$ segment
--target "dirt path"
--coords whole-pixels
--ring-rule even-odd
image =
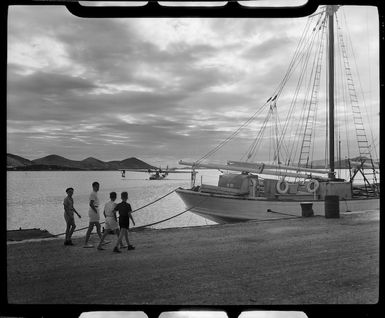
[[[13,243],[7,245],[7,259],[8,295],[10,304],[80,304],[227,305],[296,304],[357,304],[376,303],[378,299],[379,277],[379,211],[344,215],[339,219],[328,219],[318,217],[191,228],[143,231],[131,233],[132,242],[138,249],[120,254],[112,253],[112,243],[103,251],[82,248],[83,239],[75,239],[75,247],[65,247],[62,240],[43,240],[36,242]],[[116,294],[119,289],[125,290],[122,294]]]

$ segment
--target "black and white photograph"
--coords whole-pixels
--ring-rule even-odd
[[[378,7],[361,3],[350,5],[343,2],[320,4],[308,15],[291,17],[85,17],[77,16],[64,5],[12,5],[8,7],[7,27],[6,160],[6,255],[7,303],[11,305],[49,305],[184,306],[229,306],[376,305],[380,298],[380,22]],[[212,312],[163,313],[159,318],[236,318]],[[305,313],[260,312],[245,313],[238,318],[303,318]],[[242,6],[302,6],[306,1],[240,1]],[[206,2],[202,6],[221,7],[228,1]],[[82,2],[82,6],[98,7],[109,3]],[[82,317],[109,317],[98,313],[84,313]],[[146,5],[139,1],[128,4],[135,8]]]

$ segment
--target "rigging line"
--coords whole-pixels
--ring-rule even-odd
[[[254,154],[260,143],[261,143],[263,134],[266,128],[267,124],[272,116],[273,108],[270,106],[269,112],[265,118],[259,131],[256,138],[255,137],[254,141],[249,149],[250,149],[248,152],[248,159]]]
[[[298,66],[305,57],[306,60],[306,54],[303,52],[306,52],[306,46],[304,46],[304,47],[301,52],[303,53],[299,54],[301,55],[297,54],[299,56],[295,56],[296,61],[295,59],[296,64],[290,67],[289,68],[284,77],[277,92],[275,93],[278,98],[281,94],[285,86],[294,73]]]
[[[136,212],[150,205],[151,205],[173,193],[176,189],[173,189],[172,191],[161,197],[139,208],[132,211],[130,212],[132,213]],[[77,229],[73,232],[77,232],[83,230],[88,229],[89,226],[84,227],[79,229]],[[59,236],[64,235],[67,233],[66,232],[62,233],[53,235],[54,236]],[[98,223],[101,225],[105,223],[105,221]]]
[[[289,154],[289,151],[285,143],[285,139],[282,137],[286,134],[283,131],[282,124],[279,115],[278,109],[276,107],[276,128],[277,146],[277,150],[274,154],[274,158],[275,157],[279,155],[279,152],[282,148],[282,152],[285,154],[285,158],[287,158]],[[280,136],[280,138],[277,137]]]
[[[315,107],[314,120],[313,124],[312,131],[313,140],[315,141],[316,137],[317,129],[316,130],[316,125],[318,113],[318,107]],[[314,158],[315,144],[315,142],[313,142],[311,154],[310,158],[311,162]],[[317,104],[318,106],[318,102],[317,100]]]
[[[319,43],[318,48],[315,53],[312,67],[311,72],[309,79],[308,87],[312,86],[311,92],[309,88],[309,95],[310,95],[306,121],[303,138],[302,140],[301,151],[298,163],[298,166],[301,166],[302,160],[306,159],[306,166],[308,163],[310,150],[307,154],[307,158],[302,158],[305,142],[309,141],[308,142],[310,143],[315,130],[316,115],[318,100],[318,94],[319,84],[322,67],[321,60],[323,56],[323,48],[324,32],[324,28],[320,35]],[[308,128],[310,116],[312,116],[312,121],[310,121],[310,136],[306,136]],[[314,154],[314,145],[312,148]],[[314,110],[314,114],[310,113]],[[308,141],[306,137],[311,139]]]
[[[252,117],[229,137],[221,143],[215,148],[200,159],[197,161],[199,162],[204,159],[218,151],[221,148],[236,135],[240,132],[240,130],[256,117],[254,114]],[[313,19],[308,19],[307,24],[307,28],[304,30],[302,38],[300,42],[297,47],[297,50],[290,64],[292,65],[290,67],[289,65],[289,70],[285,75],[284,79],[282,80],[280,85],[277,87],[281,87],[280,89],[281,91],[284,84],[285,84],[288,78],[288,74],[289,74],[291,69],[293,66],[296,59],[294,57],[296,57],[300,47],[304,42],[305,36],[307,33],[309,29],[310,21]],[[277,96],[277,94],[273,94],[274,98],[275,100]],[[266,103],[261,107],[266,106],[267,102]],[[270,101],[271,97],[270,99],[267,101]]]
[[[362,101],[366,114],[369,125],[369,130],[371,134],[372,140],[372,144],[374,139],[373,132],[371,128],[369,116],[366,103],[365,100],[365,96],[363,90],[363,86],[361,82],[359,71],[355,54],[355,51],[353,50],[353,46],[350,34],[350,29],[349,31],[348,25],[346,21],[346,16],[344,11],[343,13],[345,21],[345,26],[346,24],[348,42],[350,46],[352,52],[357,74],[359,85],[362,97]],[[374,147],[375,154],[378,159],[378,155],[376,147]],[[337,20],[337,24],[338,24],[338,20]],[[336,20],[337,18],[337,16],[336,15]]]
[[[287,145],[285,143],[285,139],[281,138],[284,134],[282,126],[282,124],[279,117],[279,113],[277,111],[277,115],[278,127],[277,126],[278,132],[276,133],[280,136],[281,136],[279,140],[277,142],[277,147],[280,151],[281,147],[287,159],[289,152]],[[280,129],[281,127],[281,130],[278,130]],[[281,134],[280,132],[281,131]]]
[[[372,157],[367,138],[359,104],[357,94],[353,80],[353,74],[352,74],[345,44],[344,43],[343,38],[340,33],[340,44],[343,55],[344,60],[345,72],[350,85],[348,89],[349,89],[349,95],[352,108],[353,120],[355,125],[357,141],[358,145],[358,150],[361,157],[364,155],[362,154],[368,155],[372,163]],[[363,142],[366,145],[362,145]],[[362,150],[366,148],[366,151]]]
[[[309,59],[310,54],[307,54],[301,70],[300,76],[298,80],[295,92],[289,108],[289,110],[285,123],[284,127],[282,130],[281,138],[280,139],[280,144],[283,140],[284,142],[284,137],[286,136],[287,128],[289,127],[289,123],[294,113],[295,106],[298,99],[299,94],[301,87],[301,85],[305,77],[305,73],[307,64]],[[288,155],[290,161],[292,151],[290,151]],[[297,129],[298,131],[298,127],[297,125]],[[294,137],[296,134],[295,132]],[[291,141],[288,142],[291,143]]]
[[[260,129],[256,137],[246,153],[247,158],[246,160],[247,162],[252,156],[254,161],[255,152],[258,148],[262,141],[262,137],[266,128],[267,124],[269,121],[272,114],[272,108],[270,108],[268,113],[264,120]]]
[[[240,132],[241,129],[247,125],[252,120],[256,117],[257,113],[256,113],[240,127],[231,135],[228,137],[218,145],[212,150],[210,151],[197,161],[198,162],[199,162],[215,153],[236,135]],[[286,74],[280,85],[277,87],[283,87],[283,86],[286,82],[285,77],[287,77],[290,72],[290,70],[292,66],[289,66],[289,70]],[[297,47],[297,50],[303,42],[305,38],[306,33],[304,32],[301,40]],[[265,106],[266,106],[271,97],[270,97],[268,101],[263,105],[262,105],[261,109]],[[296,52],[292,60],[291,65],[293,65],[294,58],[297,54]],[[310,25],[310,20],[312,19],[308,19],[307,24],[308,25]],[[275,93],[271,95],[277,97]],[[307,26],[304,31],[309,29]],[[273,92],[277,92],[277,88],[276,90]]]
[[[280,162],[279,151],[278,132],[278,113],[276,108],[275,115],[275,125],[274,129],[275,139],[276,146],[275,144],[275,149],[274,149],[276,153],[274,155],[278,156],[277,157],[277,161],[279,165]]]
[[[228,142],[232,139],[246,126],[260,113],[267,104],[269,102],[265,102],[250,118],[239,127],[229,136],[223,141],[197,161],[198,164],[200,162],[204,159],[212,155],[225,145]]]
[[[325,85],[326,89],[325,92],[325,139],[324,160],[324,167],[327,168],[329,167],[328,159],[326,158],[329,158],[329,144],[328,146],[329,138],[329,87],[328,82],[330,71],[329,73],[329,68],[330,67],[326,66],[325,77]],[[329,45],[329,37],[327,37],[326,43],[326,47],[330,46]],[[327,28],[329,28],[329,19],[327,19],[327,23],[326,21]]]
[[[350,143],[348,129],[349,125],[348,124],[348,120],[347,99],[346,95],[347,93],[345,89],[343,89],[343,87],[347,87],[346,79],[344,75],[343,74],[343,58],[340,46],[338,46],[338,47],[340,54],[339,53],[340,60],[339,67],[342,86],[342,95],[341,93],[342,98],[342,102],[344,109],[344,121],[346,145],[348,158],[350,158]],[[341,29],[338,26],[337,31],[337,36],[339,37]]]
[[[197,161],[199,164],[199,162],[215,153],[221,148],[235,136],[247,125],[249,124],[251,120],[253,120],[256,116],[256,114],[253,115],[253,116],[240,127],[231,135],[228,137],[213,149]],[[285,79],[282,81],[280,86],[283,87],[287,79],[283,78]],[[308,19],[308,20],[307,24],[310,25],[310,23],[309,21],[313,19]],[[262,109],[265,105],[266,107],[267,102],[260,108]],[[291,72],[287,72],[285,76],[287,78],[288,73],[290,73]],[[306,37],[303,37],[302,41],[299,42],[303,42],[303,39]],[[308,27],[306,30],[308,31]],[[293,58],[292,62],[294,60]],[[270,97],[269,101],[271,99]],[[308,32],[304,33],[305,34]],[[275,98],[277,97],[276,95]]]
[[[269,139],[268,137],[269,142],[269,146],[268,150],[269,149],[268,156],[268,160],[270,163],[271,159],[270,157],[271,155],[271,150],[272,146],[271,148],[272,140],[272,134],[271,129],[272,131],[271,125],[269,131],[270,132]]]
[[[291,74],[292,69],[296,68],[301,61],[303,57],[297,59],[298,54],[299,56],[299,50],[297,55],[296,53],[293,59],[293,65],[289,67],[287,74],[281,84],[282,84],[280,89],[278,93],[277,92],[278,97],[281,93],[284,86],[287,82]],[[310,38],[314,37],[317,32],[313,31],[317,31],[317,26],[322,17],[323,13],[325,13],[326,12],[323,12],[319,17],[319,19],[315,26],[313,27],[312,32],[312,36],[310,36]],[[309,18],[308,20],[309,24],[309,25],[305,26],[307,27],[306,34],[304,34],[303,39],[303,43],[305,39],[309,30],[310,30],[310,22],[313,20]],[[306,45],[306,41],[305,44],[302,50],[302,52],[307,52]],[[325,18],[322,21],[321,25],[318,29],[319,30],[323,25],[326,18],[326,14],[325,14]],[[313,45],[310,42],[309,46]],[[297,65],[295,65],[294,61],[295,63],[296,61]]]
[[[296,104],[301,86],[302,82],[304,78],[307,64],[310,57],[310,52],[314,42],[315,37],[317,32],[313,32],[311,37],[310,40],[310,44],[307,48],[306,53],[306,55],[302,55],[301,59],[299,60],[303,60],[305,56],[305,61],[303,64],[300,75],[294,95],[293,99],[292,99],[287,118],[284,128],[282,132],[282,136],[281,139],[283,139],[286,134],[287,129],[290,121],[294,113],[294,108]]]
[[[316,36],[314,35],[317,33],[313,33],[313,37],[311,38],[311,42],[307,49],[306,54],[306,58],[303,62],[303,65],[301,71],[300,77],[297,84],[296,93],[292,101],[292,105],[291,109],[293,112],[290,116],[294,113],[294,108],[297,103],[298,96],[301,88],[302,86],[302,82],[304,81],[307,69],[307,65],[309,64],[311,53],[312,50],[314,45]],[[293,138],[297,138],[294,136],[298,136],[299,139],[300,133],[298,132],[302,131],[303,124],[305,113],[305,106],[303,102],[302,110],[300,116],[300,121],[301,125],[296,125],[296,130],[294,134]],[[290,161],[293,157],[293,153],[294,155],[298,152],[299,142],[295,142],[295,140],[293,140],[294,145],[291,149],[289,157]],[[289,120],[286,121],[286,122],[288,126]],[[285,130],[285,135],[286,133],[287,127]],[[282,138],[284,138],[284,135],[282,135]]]
[[[378,156],[377,149],[374,136],[373,135],[371,128],[370,130],[372,138],[372,143],[373,145],[376,158],[378,160],[379,157]],[[368,65],[369,84],[369,87],[372,87],[372,80],[371,63],[369,62]],[[367,50],[368,61],[371,61],[372,61],[371,55],[370,52],[371,52],[370,48],[370,44],[368,41]],[[369,34],[368,27],[368,8],[366,8],[366,26],[367,34]],[[369,95],[371,101],[373,96],[373,91],[371,88],[370,91]],[[365,100],[364,98],[364,102],[365,104]]]
[[[287,72],[275,91],[275,94],[279,96],[283,88],[291,76],[292,70],[296,68],[296,64],[298,65],[299,61],[298,56],[306,49],[302,48],[301,50],[303,43],[306,48],[306,44],[305,40],[310,29],[310,25],[313,19],[314,18],[309,18],[306,24],[294,54],[288,68]]]

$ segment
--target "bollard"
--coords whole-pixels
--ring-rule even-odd
[[[301,202],[300,205],[301,205],[302,213],[302,217],[309,217],[314,216],[314,212],[312,208],[313,203],[311,202]]]
[[[325,218],[338,218],[340,217],[339,212],[339,196],[332,195],[329,195],[325,196]]]

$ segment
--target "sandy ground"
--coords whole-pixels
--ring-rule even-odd
[[[8,300],[10,304],[120,304],[143,305],[243,305],[298,304],[371,304],[378,302],[379,290],[379,211],[368,211],[360,213],[344,214],[338,219],[326,219],[320,216],[304,218],[174,229],[134,232],[130,234],[132,244],[136,246],[136,250],[117,254],[112,252],[113,243],[105,246],[106,251],[82,248],[83,238],[74,239],[75,247],[63,246],[63,239],[49,239],[27,242],[7,244],[7,280]],[[99,242],[97,236],[92,236],[93,243]]]

